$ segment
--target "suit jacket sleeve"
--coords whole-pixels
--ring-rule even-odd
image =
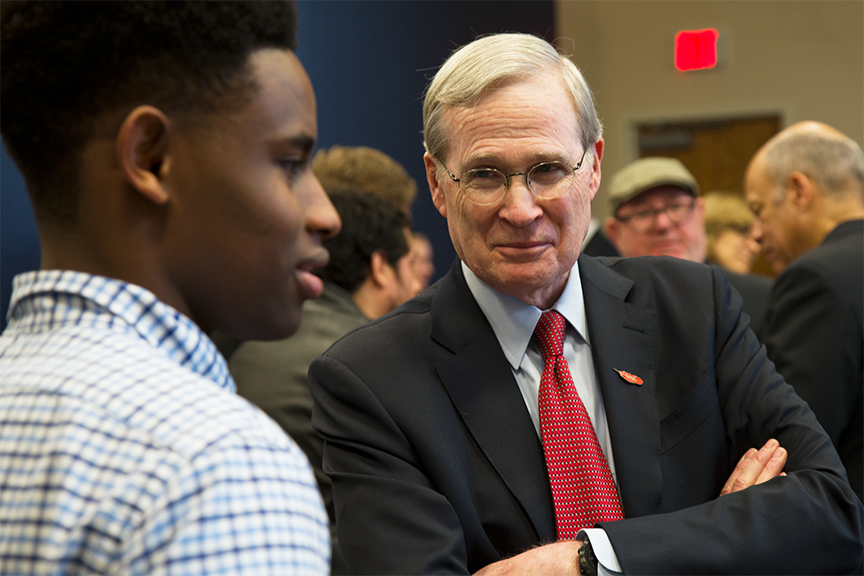
[[[741,316],[741,301],[717,268],[712,266],[714,281],[713,309],[714,327],[713,364],[690,395],[675,405],[663,406],[663,384],[658,382],[661,429],[665,435],[689,412],[701,413],[699,425],[693,429],[692,437],[703,435],[708,427],[725,436],[727,461],[726,475],[749,446],[758,447],[773,436],[789,451],[786,475],[740,492],[687,505],[660,502],[659,509],[669,513],[653,514],[600,525],[606,530],[626,574],[814,573],[853,571],[862,556],[862,507],[844,480],[838,455],[810,410],[776,372]],[[660,457],[663,474],[662,501],[701,489],[691,484],[704,455],[692,449],[689,458],[675,452],[689,440],[682,437],[674,446],[664,443]],[[677,339],[669,332],[683,320],[671,304],[667,312],[678,319],[665,330],[659,318],[658,341]],[[715,495],[726,478],[715,473]],[[658,370],[675,374],[673,367],[658,365]],[[709,450],[713,443],[707,439],[697,444]],[[661,350],[658,355],[672,363],[670,356]],[[697,360],[688,356],[688,364]]]
[[[340,383],[340,388],[349,392],[337,402],[329,401],[326,390],[315,388],[320,393],[318,406],[327,406],[314,416],[330,440],[325,453],[325,472],[333,476],[336,496],[352,501],[352,506],[337,506],[337,525],[340,530],[364,531],[340,538],[351,573],[393,574],[424,573],[467,574],[467,557],[460,523],[451,505],[443,495],[435,490],[421,469],[406,439],[378,401],[363,383],[343,365],[332,358],[322,357],[315,361],[314,379]],[[363,429],[363,444],[341,441],[352,437],[352,429]],[[329,462],[352,462],[349,475],[344,467],[334,468]]]

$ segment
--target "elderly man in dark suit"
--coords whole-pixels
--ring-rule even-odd
[[[864,329],[864,152],[857,143],[823,123],[801,122],[784,130],[765,145],[752,160],[746,176],[747,199],[758,218],[756,237],[764,246],[766,258],[780,274],[771,295],[764,341],[777,369],[810,406],[834,442],[858,498],[864,498]]]
[[[778,375],[741,314],[741,300],[718,269],[674,258],[598,259],[578,255],[590,219],[590,202],[599,187],[604,143],[592,96],[578,69],[545,41],[529,35],[505,34],[482,38],[455,52],[431,81],[424,104],[425,161],[433,202],[447,222],[459,259],[446,277],[403,306],[342,339],[311,365],[309,377],[314,400],[313,425],[325,441],[324,470],[332,479],[339,537],[350,568],[356,573],[449,573],[588,574],[609,570],[627,573],[809,573],[851,571],[862,559],[862,506],[845,481],[839,457],[809,408]]]

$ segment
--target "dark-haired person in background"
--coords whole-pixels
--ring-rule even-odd
[[[345,146],[335,145],[327,149],[318,150],[312,161],[312,168],[322,185],[329,194],[345,191],[362,191],[382,197],[397,206],[410,218],[412,205],[417,193],[417,183],[401,164],[381,150],[364,146]]]
[[[390,201],[398,207],[411,219],[412,205],[417,193],[417,183],[401,164],[381,150],[363,146],[354,147],[334,145],[330,148],[319,150],[315,155],[312,162],[313,171],[329,194],[339,191],[363,191],[377,195]],[[428,287],[430,279],[434,275],[433,248],[428,238],[421,233],[415,232],[411,237],[410,247],[412,267],[419,284],[418,292]]]
[[[407,216],[395,205],[382,197],[364,192],[334,192],[330,197],[343,223],[339,235],[323,242],[331,255],[327,266],[315,272],[325,281],[321,298],[304,302],[302,322],[297,332],[289,338],[271,342],[247,341],[240,344],[230,358],[229,368],[237,386],[238,393],[256,404],[275,420],[303,449],[312,465],[332,523],[333,574],[346,573],[335,535],[335,519],[329,478],[321,470],[323,441],[315,435],[311,425],[312,398],[307,385],[307,370],[312,361],[348,332],[392,310],[416,294],[419,287],[410,267]]]
[[[310,272],[328,259],[321,242],[338,231],[339,218],[311,171],[310,158],[317,132],[314,97],[309,79],[295,55],[295,7],[287,2],[2,2],[2,136],[26,180],[40,233],[42,269],[15,278],[9,326],[0,339],[0,572],[6,574],[86,573],[91,574],[327,574],[330,554],[326,514],[309,465],[299,448],[264,413],[237,397],[224,360],[205,334],[213,328],[244,338],[283,338],[299,326],[302,300],[320,295],[323,283]]]

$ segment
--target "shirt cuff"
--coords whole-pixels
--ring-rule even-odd
[[[623,574],[621,567],[610,541],[604,530],[599,528],[588,528],[580,531],[577,536],[577,539],[581,539],[586,535],[590,541],[591,546],[595,555],[598,560],[598,576],[610,576]]]

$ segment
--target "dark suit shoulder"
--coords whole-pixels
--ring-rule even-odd
[[[437,292],[437,286],[433,285],[419,295],[390,312],[351,331],[333,344],[323,355],[337,358],[345,363],[374,361],[380,357],[419,352],[417,348],[421,342],[428,342],[431,323],[430,313],[432,300]]]
[[[861,285],[864,278],[864,235],[860,228],[846,228],[847,223],[839,226],[830,234],[821,245],[805,253],[794,261],[790,265],[780,278],[787,272],[794,273],[802,268],[824,277],[835,283],[840,283],[843,289],[852,289]]]
[[[723,270],[730,283],[739,293],[744,300],[743,310],[749,316],[751,329],[761,340],[770,300],[770,296],[774,281],[768,277],[752,274],[740,274],[727,270]]]
[[[718,273],[711,266],[666,256],[651,256],[631,258],[600,257],[596,258],[585,256],[580,258],[580,272],[583,282],[591,282],[603,291],[609,293],[618,293],[626,285],[621,283],[621,279],[626,279],[627,290],[625,300],[644,308],[655,308],[658,303],[667,300],[683,301],[712,298]]]

